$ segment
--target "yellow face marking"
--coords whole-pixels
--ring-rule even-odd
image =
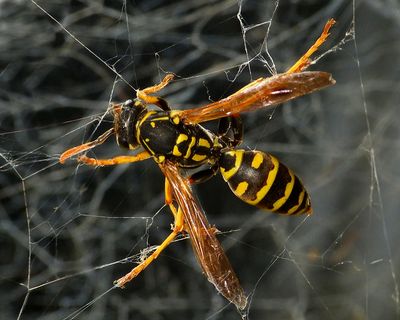
[[[162,156],[158,156],[156,160],[158,163],[161,163],[165,161],[165,156],[161,155]]]
[[[305,190],[303,189],[300,194],[298,200],[298,204],[293,207],[287,212],[289,215],[293,213],[298,209],[302,202],[304,198],[305,194]]]
[[[145,141],[148,142],[151,140],[148,138],[146,138]]]
[[[199,146],[209,148],[211,147],[209,141],[205,139],[201,138],[199,140]]]
[[[199,162],[204,160],[208,157],[205,155],[201,155],[195,154],[192,158],[192,160]]]
[[[262,154],[260,153],[256,153],[252,161],[251,166],[252,168],[257,169],[258,169],[263,162],[263,158],[264,159]]]
[[[183,156],[182,155],[182,154],[179,150],[177,145],[176,144],[173,148],[173,155],[177,157]]]
[[[156,124],[155,126],[155,122],[151,121],[153,122],[150,123],[152,128],[155,128]]]
[[[237,187],[235,191],[233,192],[239,197],[241,197],[246,191],[249,185],[248,182],[244,181],[242,182],[240,182]]]
[[[276,201],[273,205],[273,207],[271,210],[271,211],[275,211],[281,207],[287,200],[292,192],[295,180],[293,173],[289,170],[289,175],[290,173],[291,178],[290,182],[286,185],[285,190],[284,196]]]
[[[248,200],[242,199],[246,202],[252,205],[255,205],[261,201],[266,195],[270,189],[274,182],[279,168],[279,161],[274,157],[270,155],[269,155],[274,167],[273,168],[273,169],[268,172],[268,174],[267,178],[263,187],[258,191],[254,200]]]
[[[192,136],[191,139],[191,141],[188,147],[186,154],[185,154],[184,158],[188,159],[191,155],[191,150],[193,146],[194,146],[196,142],[196,138]]]
[[[224,170],[226,169],[221,167],[220,170],[222,176],[225,181],[228,181],[238,170],[242,163],[243,158],[244,150],[234,150],[226,152],[230,155],[235,157],[235,163],[234,167],[227,171]]]
[[[176,144],[178,145],[183,142],[187,140],[188,140],[188,136],[184,134],[179,134],[178,139],[177,137]]]

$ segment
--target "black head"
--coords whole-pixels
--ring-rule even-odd
[[[142,114],[146,112],[146,108],[138,98],[133,100],[128,100],[120,104],[116,104],[112,105],[112,113],[114,117],[114,127],[116,138],[117,143],[120,147],[133,150],[137,148],[139,144],[136,138],[136,125]]]

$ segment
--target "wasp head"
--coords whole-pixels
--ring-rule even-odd
[[[132,149],[130,150],[136,149],[139,145],[136,136],[136,125],[142,114],[146,113],[146,108],[143,104],[138,98],[133,100],[128,100],[123,103],[111,105],[111,112],[114,118],[114,127],[116,138],[117,143],[121,148]]]

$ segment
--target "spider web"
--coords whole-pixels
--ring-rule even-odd
[[[400,6],[394,1],[214,1],[146,1],[126,2],[64,1],[38,2],[32,1],[1,2],[0,63],[0,218],[0,306],[2,317],[9,319],[168,319],[172,318],[209,319],[353,319],[400,318],[398,278],[399,258],[395,245],[400,230],[396,214],[399,207],[399,119],[397,110],[399,99],[399,44]],[[109,168],[80,167],[72,160],[61,166],[57,158],[65,149],[93,139],[109,128],[112,122],[106,111],[109,101],[122,101],[135,96],[134,90],[157,83],[167,71],[175,73],[178,79],[161,93],[175,109],[194,107],[226,96],[255,79],[284,71],[312,44],[330,16],[338,21],[312,69],[332,72],[337,82],[335,86],[275,108],[244,115],[245,133],[244,148],[254,148],[275,154],[301,177],[312,196],[314,213],[311,217],[284,217],[262,212],[237,200],[218,176],[195,189],[211,223],[223,231],[219,237],[250,299],[248,309],[241,315],[203,277],[186,238],[180,238],[123,291],[111,284],[143,259],[164,239],[173,220],[164,203],[162,175],[152,161]],[[123,154],[112,140],[88,153],[100,158]]]

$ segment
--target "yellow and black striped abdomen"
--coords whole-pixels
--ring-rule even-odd
[[[245,202],[263,209],[283,214],[311,214],[311,206],[310,197],[299,179],[291,170],[281,163],[273,156],[260,151],[230,150],[222,154],[219,163],[222,176],[236,196]]]

